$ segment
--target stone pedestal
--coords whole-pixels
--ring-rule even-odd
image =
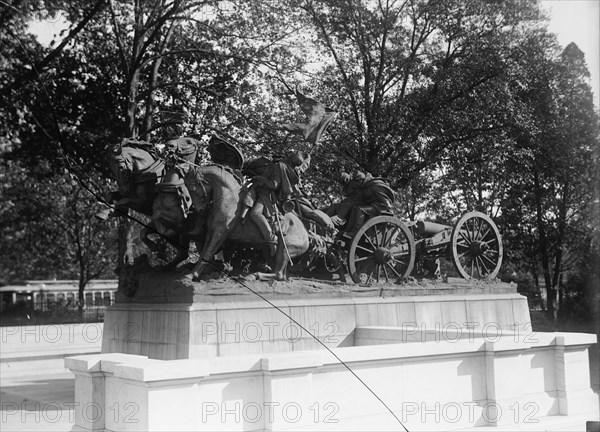
[[[418,334],[423,340],[436,335],[482,334],[492,337],[532,332],[526,298],[518,294],[514,285],[502,284],[489,284],[490,293],[466,294],[466,287],[449,287],[442,284],[440,289],[418,286],[396,287],[385,292],[383,297],[374,296],[372,290],[365,290],[357,297],[355,292],[342,291],[334,285],[327,285],[318,292],[279,292],[263,283],[265,301],[255,295],[241,294],[238,286],[228,287],[237,291],[230,294],[190,294],[189,301],[176,303],[157,303],[155,294],[144,296],[111,306],[106,310],[102,349],[103,353],[127,353],[165,360],[297,351],[323,348],[322,344],[332,347],[355,346],[355,328],[367,326],[387,326],[404,328],[407,336]],[[416,290],[427,291],[428,295],[405,295]],[[316,341],[309,332],[318,338],[320,342]]]

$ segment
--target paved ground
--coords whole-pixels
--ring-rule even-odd
[[[56,370],[39,371],[43,373],[17,378],[3,378],[0,393],[0,405],[1,411],[0,428],[3,432],[16,431],[70,431],[74,423],[74,378],[70,371]]]

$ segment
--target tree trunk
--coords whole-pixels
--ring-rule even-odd
[[[84,303],[85,299],[84,292],[86,284],[86,283],[83,277],[83,273],[80,272],[80,276],[78,284],[78,300],[79,298],[78,306],[78,310],[79,322],[83,322],[84,316]]]
[[[536,169],[534,173],[534,192],[536,208],[536,214],[537,226],[539,234],[539,249],[547,295],[547,314],[548,318],[552,319],[555,327],[557,326],[555,308],[556,294],[552,281],[550,269],[550,260],[548,254],[548,244],[543,216],[542,200],[543,194],[539,178],[539,174]]]
[[[159,75],[160,68],[162,63],[163,57],[159,57],[154,61],[148,85],[149,90],[146,99],[146,107],[144,119],[143,139],[147,140],[151,139],[149,133],[152,127],[152,123],[153,117],[152,117],[154,106],[154,101],[153,97]],[[166,49],[173,33],[174,26],[172,24],[168,30],[166,35],[161,45],[161,49],[160,54],[162,55]]]
[[[563,249],[563,243],[566,232],[567,222],[567,215],[570,187],[569,181],[565,181],[563,188],[562,200],[560,204],[558,224],[558,241],[556,247],[556,254],[553,272],[552,284],[555,291],[555,302],[554,317],[555,323],[557,326],[559,315],[559,311],[562,304],[562,271],[564,250]]]
[[[137,109],[141,70],[141,60],[140,56],[144,41],[143,34],[143,17],[140,3],[136,0],[134,5],[135,23],[135,28],[131,53],[129,73],[126,90],[127,94],[125,118],[126,130],[126,136],[137,138],[138,134],[137,113]],[[123,216],[119,218],[118,229],[118,276],[119,282],[118,289],[123,292],[128,292],[128,288],[131,283],[130,278],[130,268],[133,264],[132,240],[133,234],[133,226],[128,217],[129,209]]]
[[[536,291],[538,293],[540,293],[540,306],[542,310],[542,312],[546,313],[546,307],[545,303],[541,297],[541,290],[539,284],[539,275],[536,266],[532,267],[532,273],[535,285]]]

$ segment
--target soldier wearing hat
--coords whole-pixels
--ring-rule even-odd
[[[353,232],[359,228],[368,218],[384,214],[391,214],[392,204],[395,199],[395,195],[387,182],[381,178],[374,178],[368,173],[366,174],[360,171],[356,171],[351,175],[347,173],[342,173],[341,180],[344,185],[343,193],[346,197],[341,202],[334,204],[328,208],[327,213],[331,218],[333,223],[340,228],[343,227],[345,232]]]

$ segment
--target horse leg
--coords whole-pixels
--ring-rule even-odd
[[[282,281],[287,280],[287,268],[289,261],[289,254],[284,240],[280,234],[277,250],[275,258],[274,269],[274,275],[276,280]]]
[[[212,261],[217,252],[226,238],[227,230],[219,229],[215,226],[207,228],[207,237],[198,261],[194,267],[191,273],[186,274],[185,277],[192,280],[197,281],[204,270]]]
[[[133,223],[125,217],[119,219],[118,227],[119,249],[119,268],[123,269],[125,267],[134,265],[134,257],[135,257],[132,238],[133,232]]]

